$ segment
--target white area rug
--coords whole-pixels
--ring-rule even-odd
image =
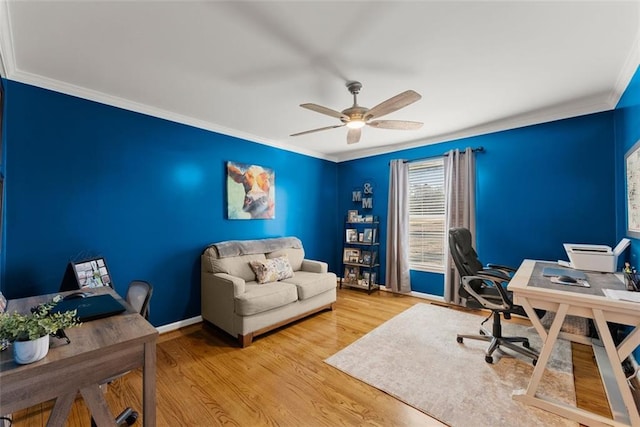
[[[428,304],[417,304],[383,324],[344,349],[324,361],[329,364],[358,379],[383,391],[449,425],[458,427],[477,426],[578,426],[578,424],[542,410],[512,400],[512,392],[517,389],[525,389],[531,376],[533,368],[530,360],[509,350],[494,352],[494,364],[486,363],[483,355],[489,343],[465,338],[463,345],[456,342],[456,333],[476,334],[483,318],[472,314]],[[559,340],[542,380],[542,394],[575,405],[570,342]],[[529,337],[532,348],[540,350],[541,342],[534,328],[503,322],[503,335],[523,335]]]

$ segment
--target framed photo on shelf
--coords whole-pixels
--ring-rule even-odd
[[[351,223],[352,222],[356,222],[357,220],[358,214],[358,210],[348,210],[347,221]]]
[[[372,262],[372,253],[369,251],[362,251],[361,254],[361,263],[363,264],[370,265]]]
[[[365,243],[373,243],[373,229],[371,228],[365,228],[363,232],[363,240],[361,240]]]
[[[358,278],[360,274],[360,270],[359,267],[350,266],[346,266],[345,269],[344,276],[343,280],[347,283],[352,284],[358,284]]]
[[[376,274],[375,272],[363,271],[362,274],[362,284],[366,286],[372,285],[372,286],[376,284]]]
[[[343,262],[348,263],[358,263],[360,258],[360,249],[354,248],[344,248],[343,253]]]
[[[373,222],[373,215],[365,215],[364,220],[364,222]]]
[[[346,242],[358,242],[358,233],[357,229],[346,229],[346,234],[345,236]]]

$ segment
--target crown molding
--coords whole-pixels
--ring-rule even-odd
[[[458,139],[487,134],[599,112],[612,110],[617,102],[611,100],[616,96],[618,101],[626,86],[616,95],[610,95],[608,101],[603,102],[601,96],[583,100],[579,103],[546,108],[531,112],[498,120],[493,122],[472,127],[455,132],[439,135],[399,145],[385,146],[331,155],[327,155],[311,150],[302,149],[277,141],[262,138],[252,134],[220,126],[214,123],[207,122],[110,95],[21,71],[14,71],[11,80],[39,87],[61,93],[152,116],[237,138],[304,155],[337,163],[353,160],[429,145],[447,142]],[[633,74],[627,75],[629,70],[624,70],[618,80],[627,84]],[[638,59],[639,55],[633,56],[629,57]]]
[[[0,77],[2,78],[6,78],[7,76],[3,60],[2,52],[0,49]]]
[[[4,1],[0,1],[0,76],[4,78],[10,78],[15,68],[15,66],[11,27],[11,23],[9,17],[8,2]]]
[[[48,78],[33,74],[20,71],[13,71],[11,80],[72,96],[143,114],[202,129],[260,144],[320,159],[337,162],[337,158],[311,150],[303,149],[276,141],[259,137],[250,133],[228,128],[209,122],[197,119],[122,98]]]
[[[252,134],[220,126],[216,124],[193,118],[110,95],[21,71],[15,71],[11,79],[23,83],[43,88],[57,92],[156,117],[237,138],[304,155],[337,163],[434,144],[537,124],[559,120],[594,113],[611,110],[615,107],[615,103],[603,102],[601,97],[594,97],[588,100],[584,100],[579,104],[573,104],[547,108],[532,112],[506,118],[489,123],[446,134],[438,135],[424,139],[399,145],[385,146],[333,155],[327,155],[311,150],[302,149],[277,141],[262,138]]]
[[[540,109],[536,111],[513,116],[450,133],[442,134],[408,143],[390,146],[385,146],[369,149],[349,152],[338,155],[338,163],[358,159],[441,143],[450,142],[455,140],[515,129],[538,124],[546,123],[589,114],[612,110],[613,108],[609,102],[603,102],[601,96],[594,96],[579,103],[558,106]]]
[[[612,109],[616,107],[635,73],[640,65],[640,28],[636,35],[634,43],[628,55],[624,65],[618,76],[618,77],[610,95],[608,101]],[[638,18],[640,22],[640,9],[639,7]]]

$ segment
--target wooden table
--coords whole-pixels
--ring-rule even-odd
[[[109,286],[93,290],[97,293],[110,293],[127,307],[127,311],[121,314],[84,323],[78,327],[67,329],[66,333],[71,341],[69,345],[52,337],[52,345],[45,359],[26,365],[19,365],[14,362],[10,348],[0,354],[0,414],[8,414],[53,399],[55,402],[47,426],[63,426],[78,392],[82,395],[98,426],[115,426],[115,415],[111,414],[100,386],[107,380],[139,367],[143,367],[143,425],[148,427],[156,425],[156,343],[158,335],[156,329],[126,303]],[[56,294],[9,300],[7,310],[27,313],[32,306],[42,302],[50,301]]]
[[[508,290],[512,291],[514,303],[523,307],[544,343],[527,389],[514,392],[513,399],[546,410],[590,426],[640,426],[640,416],[622,367],[622,362],[640,343],[640,303],[617,300],[605,296],[601,289],[611,289],[624,290],[624,285],[615,275],[607,273],[586,273],[590,288],[563,285],[551,283],[549,278],[542,275],[542,269],[546,266],[558,267],[557,263],[525,260],[509,283]],[[554,345],[561,334],[565,338],[574,338],[569,334],[560,333],[563,322],[567,314],[593,319],[598,331],[601,343],[594,346],[594,352],[600,350],[602,355],[598,361],[598,365],[604,380],[615,421],[546,397],[537,395],[538,387]],[[610,332],[607,322],[613,322],[630,326],[631,331],[621,343],[616,346]],[[542,309],[555,312],[556,316],[547,332],[533,308]],[[576,337],[575,341],[583,342],[584,337]]]

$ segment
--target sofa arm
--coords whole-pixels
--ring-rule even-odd
[[[203,270],[201,272],[201,314],[204,319],[229,333],[233,336],[236,336],[238,332],[234,323],[235,303],[235,297],[245,292],[245,280],[225,273],[211,273]]]
[[[244,279],[224,273],[212,273],[211,276],[211,286],[215,286],[220,287],[227,288],[227,290],[223,291],[226,294],[230,294],[234,297],[245,293],[245,287],[246,283]]]
[[[328,273],[328,264],[325,262],[313,260],[304,259],[301,266],[301,270],[303,271],[315,273]]]

